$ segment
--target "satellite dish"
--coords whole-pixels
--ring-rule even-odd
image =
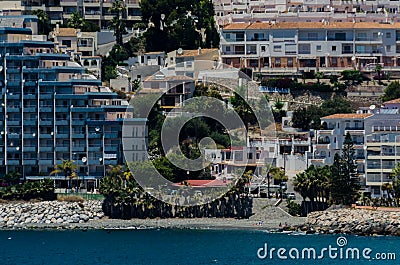
[[[180,47],[177,51],[178,54],[181,55],[183,54],[183,49],[181,48]]]
[[[353,61],[357,58],[355,56],[352,56],[351,60]]]
[[[0,72],[3,70],[3,66],[0,66]]]
[[[96,132],[99,132],[100,130],[99,126],[98,128],[97,126],[95,129]]]
[[[87,158],[86,157],[82,157],[82,159],[81,159],[83,163],[86,163],[87,162]]]
[[[371,105],[369,108],[371,110],[373,110],[377,107],[375,105]]]

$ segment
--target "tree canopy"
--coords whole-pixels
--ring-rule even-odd
[[[214,15],[214,9],[212,1],[202,0],[196,0],[192,1],[186,0],[169,1],[165,0],[141,0],[140,4],[142,15],[142,21],[150,27],[145,34],[147,40],[146,51],[158,51],[165,50],[168,52],[179,48],[188,49],[196,49],[199,47],[218,47],[219,41],[218,33],[215,28]]]
[[[393,81],[386,87],[384,91],[384,95],[382,96],[382,100],[385,101],[387,101],[395,99],[400,98],[400,82],[398,81]]]

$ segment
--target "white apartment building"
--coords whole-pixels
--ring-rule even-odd
[[[328,73],[338,73],[346,69],[372,70],[369,66],[378,63],[382,63],[386,71],[400,70],[400,23],[356,22],[338,22],[334,23],[322,22],[286,22],[270,23],[256,22],[254,23],[236,23],[225,26],[220,32],[221,37],[220,46],[220,52],[223,63],[236,67],[249,67],[266,75],[291,75],[303,72],[318,71]]]
[[[100,28],[105,29],[108,27],[108,22],[115,16],[109,10],[115,0],[11,0],[7,1],[0,1],[0,15],[26,15],[31,14],[32,11],[37,10],[45,10],[49,15],[51,24],[61,23],[66,23],[69,18],[71,18],[72,13],[77,11],[81,13],[85,19],[99,25]],[[139,3],[139,0],[123,0],[126,6],[126,13],[122,14],[126,20],[128,28],[132,28],[133,24],[141,20],[141,15]]]
[[[365,192],[370,192],[372,197],[379,197],[387,195],[381,189],[383,183],[390,183],[392,170],[400,160],[400,98],[389,102],[385,102],[381,108],[375,108],[375,105],[368,108],[362,108],[355,114],[336,114],[321,118],[324,129],[317,131],[317,142],[314,144],[312,153],[309,160],[309,164],[320,165],[324,165],[333,163],[335,153],[341,152],[345,136],[349,132],[353,139],[358,172],[360,177],[361,184]]]
[[[324,19],[333,22],[350,22],[354,21],[359,22],[376,22],[399,21],[398,13],[400,9],[400,5],[398,1],[382,0],[368,0],[364,1],[360,0],[298,0],[294,1],[290,0],[267,0],[263,1],[257,0],[213,0],[215,12],[215,18],[217,25],[221,26],[237,22],[253,22],[257,21],[266,22],[292,22],[301,21],[320,22]]]

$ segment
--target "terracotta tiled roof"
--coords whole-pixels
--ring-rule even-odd
[[[232,182],[228,180],[224,182],[223,180],[219,180],[215,179],[217,180],[186,180],[186,182],[189,186],[196,187],[210,187],[225,186],[230,183]],[[179,183],[176,183],[173,185],[178,186],[183,186],[183,182]]]
[[[225,30],[234,30],[257,29],[314,29],[322,28],[329,29],[373,29],[396,29],[400,27],[400,23],[396,23],[390,24],[374,22],[358,22],[354,23],[350,22],[332,22],[327,24],[320,22],[279,22],[275,23],[261,22],[256,22],[252,23],[236,23],[230,24],[224,27]]]
[[[385,102],[383,103],[385,104],[393,104],[400,103],[400,98],[392,100]]]
[[[348,114],[335,114],[323,117],[320,119],[363,119],[371,116],[374,114],[363,114],[352,113]]]
[[[76,29],[70,28],[59,28],[59,32],[56,35],[60,37],[71,37],[69,36],[75,37],[77,36]]]

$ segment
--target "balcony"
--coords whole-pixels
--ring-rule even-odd
[[[107,131],[104,135],[104,138],[108,138],[106,139],[111,138],[116,138],[120,137],[118,135],[118,133],[114,132],[108,132],[107,134]]]
[[[85,134],[81,133],[73,133],[72,136],[72,138],[84,139],[85,138]]]
[[[84,145],[74,145],[76,146],[72,146],[72,152],[83,152],[85,151],[85,147],[87,146]]]
[[[102,147],[101,145],[89,145],[88,149],[89,147],[88,151],[93,152],[97,152],[101,151]]]
[[[22,161],[23,166],[24,165],[28,165],[32,166],[37,164],[37,160],[35,159],[30,159],[32,158],[26,159],[25,157]]]
[[[36,139],[36,133],[34,132],[30,132],[28,133],[24,133],[23,138],[26,139]]]
[[[40,146],[39,150],[41,151],[39,152],[53,152],[53,146]]]
[[[117,160],[113,160],[105,159],[104,162],[105,165],[117,165],[118,163],[117,164],[118,161]]]
[[[35,99],[36,99],[36,95],[34,94],[25,94],[24,97],[24,99],[32,99],[30,100]]]
[[[11,93],[7,94],[7,99],[10,100],[19,100],[21,98],[21,94],[17,93]]]
[[[47,134],[41,133],[40,136],[41,139],[52,139],[53,137],[53,135],[51,134]]]
[[[21,135],[20,133],[8,133],[7,136],[8,139],[19,139]]]
[[[24,146],[24,152],[37,152],[37,146]]]
[[[223,50],[222,55],[243,55],[246,53],[243,51],[224,51]]]
[[[86,121],[82,119],[72,119],[72,125],[81,125],[81,126],[86,124]]]
[[[21,121],[19,120],[7,120],[7,125],[10,126],[19,126],[21,125]]]
[[[56,106],[56,107],[55,111],[58,112],[68,112],[69,110],[69,108],[65,106]]]
[[[53,162],[53,160],[51,159],[39,159],[39,165],[54,165]]]
[[[42,93],[39,95],[40,99],[52,99],[53,95],[53,93]]]
[[[53,125],[54,121],[53,123],[53,120],[40,120],[39,124],[41,125],[39,126],[49,126]]]
[[[22,111],[20,110],[22,109],[18,106],[9,106],[6,108],[7,112],[12,112],[14,113]]]
[[[41,106],[40,108],[40,112],[52,112],[53,110],[52,106]]]
[[[57,133],[56,136],[57,139],[65,139],[69,138],[69,134],[65,133]]]
[[[68,120],[56,120],[56,125],[63,126],[67,126],[69,124]]]
[[[7,159],[7,165],[13,165],[17,166],[21,165],[21,161],[18,159]]]
[[[68,146],[64,145],[65,146],[60,146],[56,145],[55,150],[57,152],[69,152],[69,144]]]
[[[36,107],[32,107],[28,106],[30,107],[24,107],[24,112],[30,113],[37,112],[37,111]]]
[[[88,136],[89,139],[98,139],[102,138],[102,134],[98,133],[89,133]]]
[[[118,149],[118,145],[114,145],[112,144],[110,145],[105,145],[104,147],[104,151],[109,152],[116,152]]]

